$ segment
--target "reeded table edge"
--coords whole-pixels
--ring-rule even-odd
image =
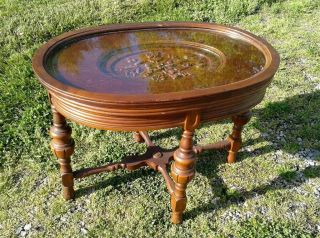
[[[184,100],[201,97],[212,96],[216,94],[230,92],[251,87],[270,80],[275,73],[279,65],[280,59],[279,55],[275,49],[264,39],[244,30],[238,28],[211,23],[189,22],[148,22],[150,23],[118,24],[106,25],[95,27],[86,28],[68,32],[58,36],[50,40],[37,50],[32,60],[32,65],[33,69],[41,83],[50,91],[67,96],[70,98],[77,98],[90,101],[113,102],[131,104],[164,102],[169,101]],[[54,49],[57,45],[70,40],[90,35],[96,35],[103,32],[114,32],[130,30],[153,29],[157,28],[167,28],[198,29],[217,30],[231,37],[236,37],[246,41],[258,48],[265,55],[266,63],[263,70],[249,78],[236,82],[224,85],[209,88],[199,89],[177,92],[154,94],[133,94],[129,95],[91,92],[64,84],[60,82],[53,77],[46,71],[44,63],[49,52]]]

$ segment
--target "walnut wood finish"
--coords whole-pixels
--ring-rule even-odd
[[[134,170],[144,166],[149,166],[163,175],[169,192],[171,196],[172,218],[172,223],[181,223],[187,200],[186,191],[187,185],[195,175],[195,167],[196,155],[210,149],[225,149],[229,151],[227,160],[230,164],[235,161],[236,155],[241,145],[241,131],[243,127],[250,119],[250,110],[263,99],[266,88],[270,83],[279,65],[279,56],[272,46],[264,40],[246,31],[231,27],[208,23],[182,22],[160,22],[156,23],[124,24],[103,26],[78,30],[66,33],[51,40],[39,49],[33,58],[33,68],[39,80],[49,92],[53,115],[53,125],[50,131],[52,139],[51,146],[54,153],[58,158],[60,165],[64,199],[70,199],[74,197],[73,178],[82,178],[102,172],[108,172],[118,169]],[[169,92],[154,93],[150,92],[127,94],[93,91],[85,87],[77,87],[56,78],[48,71],[47,63],[52,55],[71,43],[92,37],[142,31],[155,32],[164,30],[181,32],[185,30],[199,32],[208,32],[214,37],[222,36],[226,39],[243,42],[262,55],[264,64],[262,68],[253,68],[256,72],[246,78],[229,83],[205,88],[198,88],[193,78],[205,76],[205,68],[216,67],[217,72],[227,64],[237,66],[240,61],[235,58],[225,57],[226,49],[217,49],[205,45],[200,38],[198,42],[179,42],[182,52],[191,55],[192,62],[188,62],[188,57],[175,58],[169,55],[177,52],[172,42],[154,41],[152,45],[166,45],[165,55],[156,51],[152,53],[141,51],[143,59],[140,63],[134,58],[128,59],[127,64],[120,65],[118,70],[123,72],[124,77],[131,77],[134,81],[142,73],[141,80],[149,80],[162,83],[171,82],[175,85],[179,85],[179,80],[189,76],[190,81],[185,81],[192,89],[179,91],[172,87]],[[66,124],[65,117],[75,122],[97,129],[123,131],[131,131],[136,142],[144,142],[147,146],[147,152],[142,155],[125,157],[122,161],[95,168],[87,168],[72,172],[70,158],[74,149],[74,142],[71,136],[71,128]],[[225,118],[232,118],[234,125],[231,135],[225,140],[208,145],[193,145],[192,138],[196,128],[202,122],[219,120]],[[184,128],[179,148],[172,150],[166,150],[155,145],[146,131],[180,126]],[[127,82],[126,89],[130,90],[131,80],[123,81],[113,82],[115,87],[120,83]],[[99,78],[85,79],[88,87]],[[232,75],[237,76],[238,71],[241,76],[241,68],[234,68]],[[107,44],[117,45],[121,38],[111,41],[107,41]],[[171,176],[166,172],[171,160]],[[198,55],[202,54],[203,60],[197,64]],[[93,72],[97,68],[88,68],[84,72]],[[214,50],[210,57],[203,52]],[[202,74],[197,75],[196,67],[200,67]],[[108,65],[102,70],[110,70],[113,66]],[[150,65],[156,69],[153,75]],[[94,47],[86,45],[89,50]],[[192,55],[193,49],[197,52]],[[182,88],[186,85],[181,82]],[[112,51],[113,57],[116,51]]]
[[[193,149],[196,154],[199,154],[205,151],[210,150],[217,150],[226,149],[230,148],[230,141],[226,140],[223,140],[215,143],[204,145],[195,145]]]
[[[52,138],[51,144],[51,148],[54,154],[58,159],[60,166],[60,170],[62,182],[63,197],[67,200],[74,198],[74,191],[73,184],[74,186],[73,177],[73,172],[72,172],[70,156],[74,153],[74,141],[71,137],[71,127],[67,125],[64,117],[57,111],[53,105],[52,106],[53,120],[53,124],[50,130],[50,134]]]
[[[234,163],[236,159],[236,155],[238,151],[241,147],[242,140],[241,135],[242,130],[244,125],[248,123],[252,115],[251,111],[248,111],[248,112],[235,116],[232,117],[232,120],[234,123],[232,134],[228,137],[228,141],[230,142],[230,146],[227,159],[228,163]]]
[[[90,127],[107,130],[130,131],[143,131],[182,126],[187,113],[197,110],[201,113],[202,122],[222,119],[248,111],[263,99],[265,91],[278,67],[280,57],[270,44],[261,38],[240,29],[215,24],[203,23],[169,22],[151,23],[110,25],[93,28],[84,29],[66,33],[51,40],[38,50],[33,59],[33,68],[40,81],[48,90],[52,96],[52,102],[60,113],[71,120]],[[92,35],[100,35],[110,32],[114,33],[122,31],[136,31],[149,29],[153,30],[166,29],[185,29],[185,28],[197,30],[202,29],[209,31],[215,31],[219,34],[223,34],[246,42],[257,48],[265,56],[265,65],[263,70],[247,79],[220,86],[177,92],[153,94],[113,94],[94,92],[81,88],[74,87],[56,79],[47,72],[46,60],[54,50],[58,50],[70,41]]]
[[[144,139],[143,138],[138,131],[137,132],[133,132],[133,137],[135,142],[142,143],[144,142]]]
[[[173,190],[173,184],[168,174],[166,169],[172,159],[173,151],[175,150],[166,150],[161,148],[157,146],[149,146],[146,152],[142,155],[125,157],[121,162],[117,162],[108,164],[107,165],[93,168],[87,168],[75,171],[73,174],[75,178],[83,178],[91,175],[100,173],[105,172],[110,172],[118,169],[122,169],[135,170],[140,168],[144,166],[148,166],[157,171],[161,172],[167,184],[168,189],[171,194]]]
[[[177,224],[182,223],[182,214],[186,207],[187,198],[186,195],[186,191],[187,185],[195,175],[195,167],[196,155],[193,148],[193,144],[192,139],[194,131],[200,122],[200,115],[197,113],[192,113],[187,116],[184,125],[184,130],[180,144],[179,148],[174,152],[174,162],[171,169],[171,175],[175,183],[175,187],[171,196],[172,218],[171,219],[172,223]]]

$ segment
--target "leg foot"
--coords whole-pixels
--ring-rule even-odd
[[[51,148],[53,152],[58,159],[60,166],[60,171],[61,175],[63,196],[65,200],[73,199],[75,194],[73,186],[74,185],[72,168],[71,167],[71,162],[70,158],[74,151],[74,141],[71,137],[71,128],[67,125],[64,117],[55,109],[52,104],[53,121],[53,125],[50,130],[50,134],[52,138],[51,143]]]
[[[182,136],[181,142],[180,143],[180,147],[175,151],[174,156],[174,161],[172,165],[171,171],[171,175],[175,183],[174,190],[171,196],[172,217],[171,219],[172,223],[177,224],[182,222],[182,215],[186,207],[187,198],[186,195],[186,191],[187,185],[191,180],[194,176],[195,172],[194,166],[196,158],[195,151],[194,153],[192,139],[193,135],[193,131],[185,130]]]
[[[234,163],[236,160],[236,156],[238,152],[241,147],[242,140],[241,135],[242,130],[244,125],[248,123],[251,117],[251,111],[248,111],[248,112],[232,117],[232,120],[234,123],[232,134],[228,137],[228,141],[230,142],[230,148],[228,152],[227,162],[230,163]]]

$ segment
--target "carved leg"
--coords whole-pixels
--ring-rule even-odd
[[[174,161],[172,165],[171,171],[171,175],[175,183],[174,191],[171,196],[172,217],[171,221],[175,224],[182,223],[182,214],[186,207],[187,198],[186,195],[186,189],[187,185],[191,180],[194,176],[195,172],[194,170],[194,166],[196,158],[195,152],[193,150],[193,142],[192,144],[193,131],[184,131],[180,144],[180,147],[175,151],[174,156]]]
[[[188,116],[185,122],[183,135],[180,144],[179,148],[174,152],[174,161],[171,168],[171,175],[175,183],[174,189],[171,195],[172,218],[171,219],[172,223],[177,224],[182,223],[182,215],[186,207],[187,198],[186,195],[186,191],[187,185],[195,175],[195,167],[196,155],[193,149],[193,143],[192,138],[194,133],[194,129],[198,126],[199,122],[200,122],[199,115],[195,114],[194,115]]]
[[[70,157],[74,151],[74,141],[71,137],[71,128],[67,124],[65,118],[57,111],[52,104],[53,121],[53,125],[50,130],[50,134],[52,138],[51,143],[51,148],[53,152],[58,159],[60,166],[60,170],[62,182],[63,196],[65,200],[68,200],[74,198],[74,191],[73,184],[74,186],[73,178],[73,174],[70,162]]]
[[[143,138],[138,131],[137,132],[133,132],[133,137],[134,141],[140,143],[144,142],[144,139]]]
[[[236,161],[236,157],[237,153],[241,147],[242,140],[241,135],[242,130],[244,125],[248,123],[251,117],[251,111],[248,111],[248,112],[232,117],[232,120],[234,123],[232,134],[228,137],[228,141],[230,142],[230,148],[228,152],[227,162],[229,163],[233,163]]]

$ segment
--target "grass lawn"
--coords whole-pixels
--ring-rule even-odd
[[[313,0],[253,0],[210,1],[172,0],[153,1],[149,0],[103,0],[55,0],[0,0],[0,237],[240,237],[320,237],[320,33],[320,2]],[[244,146],[239,155],[237,163],[230,165],[225,163],[226,152],[209,152],[201,155],[196,167],[197,173],[187,189],[188,202],[183,225],[170,224],[170,207],[169,198],[162,176],[149,169],[141,169],[133,172],[119,171],[93,176],[76,182],[77,200],[65,203],[60,193],[60,182],[57,161],[50,152],[48,130],[52,119],[45,89],[36,80],[31,67],[31,58],[36,49],[49,39],[66,31],[87,26],[118,22],[158,21],[160,20],[189,20],[217,22],[231,24],[250,31],[265,38],[279,51],[281,58],[280,68],[266,94],[264,101],[253,110],[253,118],[244,130]],[[122,156],[145,151],[145,145],[133,143],[131,133],[119,133],[90,129],[71,123],[76,146],[73,162],[74,169],[105,164],[106,162],[120,160]],[[215,142],[227,136],[232,126],[229,120],[217,123],[203,125],[196,133],[195,139],[197,143]],[[150,132],[154,141],[165,148],[171,148],[178,145],[181,129],[173,129]]]

